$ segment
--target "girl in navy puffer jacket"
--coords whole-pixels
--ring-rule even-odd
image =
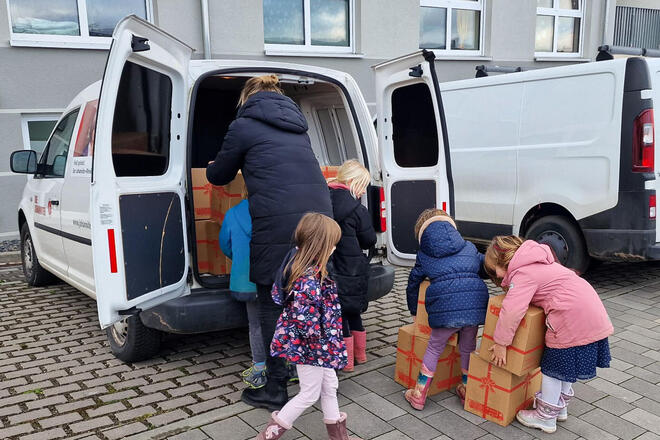
[[[476,349],[476,336],[479,324],[484,324],[489,296],[488,290],[482,279],[487,276],[483,268],[483,257],[472,243],[465,241],[457,230],[454,221],[445,211],[438,209],[428,209],[421,214],[415,226],[415,232],[420,244],[415,265],[410,274],[407,290],[407,302],[411,314],[416,316],[420,283],[427,277],[431,283],[426,292],[425,305],[432,331],[415,388],[408,390],[404,396],[414,409],[423,410],[427,392],[432,381],[438,360],[451,336],[458,331],[463,381],[457,388],[457,395],[464,401],[470,353]]]

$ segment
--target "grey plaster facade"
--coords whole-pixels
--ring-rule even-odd
[[[59,48],[13,47],[10,43],[8,12],[4,4],[0,8],[0,92],[0,184],[3,189],[0,194],[0,240],[17,237],[16,208],[26,177],[11,175],[8,160],[10,152],[24,147],[20,119],[33,114],[60,112],[80,89],[101,78],[107,54],[106,50]],[[263,0],[209,0],[210,44],[212,58],[249,58],[318,65],[347,71],[357,79],[368,102],[375,109],[371,66],[381,61],[417,50],[419,45],[420,0],[354,0],[354,53],[347,56],[273,56],[264,54]],[[542,67],[594,60],[598,46],[612,39],[616,1],[586,0],[580,58],[547,60],[534,58],[536,15],[536,0],[483,0],[482,55],[466,57],[438,55],[438,71],[441,81],[473,77],[476,65],[489,64]],[[152,21],[194,48],[196,57],[203,57],[202,7],[200,0],[151,0]]]

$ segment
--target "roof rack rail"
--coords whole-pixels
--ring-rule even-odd
[[[598,54],[595,61],[613,60],[614,55],[628,55],[633,56],[656,57],[660,57],[660,49],[637,48],[621,46],[603,45],[598,48]]]
[[[476,73],[475,78],[485,77],[489,76],[488,73],[509,73],[522,72],[524,68],[520,67],[499,66],[493,65],[495,66],[480,65],[475,67]]]

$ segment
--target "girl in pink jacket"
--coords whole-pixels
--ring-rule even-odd
[[[613,326],[601,301],[593,287],[571,270],[557,263],[549,246],[513,236],[500,236],[493,239],[485,255],[485,268],[496,283],[507,292],[493,336],[494,341],[492,361],[499,366],[506,365],[506,347],[510,345],[517,329],[530,304],[544,309],[547,327],[544,352],[541,362],[541,369],[543,376],[541,392],[536,394],[535,409],[518,411],[517,420],[524,425],[551,433],[556,430],[556,420],[565,421],[567,417],[566,406],[574,395],[572,384],[578,380],[586,380],[596,377],[596,367],[607,368],[611,359],[607,337],[613,333]]]

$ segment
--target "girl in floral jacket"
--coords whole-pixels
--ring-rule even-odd
[[[346,345],[343,339],[341,311],[335,282],[327,276],[327,264],[341,236],[341,231],[337,223],[327,216],[316,213],[308,213],[302,218],[295,231],[296,248],[288,253],[276,275],[272,290],[272,296],[275,303],[283,306],[283,311],[277,322],[271,346],[271,356],[281,357],[296,365],[300,384],[300,392],[279,411],[273,412],[270,421],[264,430],[257,436],[256,440],[277,440],[289,429],[297,418],[320,398],[324,419],[330,440],[349,440],[346,428],[346,414],[339,412],[337,396],[338,381],[335,370],[344,368],[347,361]]]

